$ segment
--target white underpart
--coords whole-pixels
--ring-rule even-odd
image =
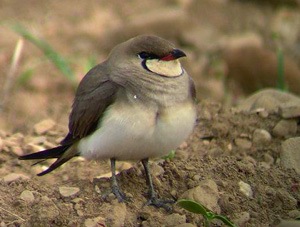
[[[156,117],[156,113],[137,105],[129,107],[122,103],[112,105],[107,112],[106,112],[100,128],[91,135],[81,140],[78,145],[78,149],[82,156],[88,159],[102,159],[115,158],[119,160],[140,160],[146,158],[160,157],[167,154],[173,149],[177,148],[189,135],[192,131],[195,123],[196,115],[194,106],[191,104],[183,104],[171,107],[167,109]]]
[[[146,65],[149,70],[160,75],[162,75],[172,77],[181,75],[183,72],[183,70],[179,61],[180,60],[162,61],[164,60],[152,59],[150,60],[146,60]]]

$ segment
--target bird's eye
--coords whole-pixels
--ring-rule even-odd
[[[154,54],[149,53],[145,52],[142,52],[138,54],[138,57],[142,59],[157,59],[158,57]]]

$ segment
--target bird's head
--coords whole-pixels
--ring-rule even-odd
[[[173,44],[166,40],[156,36],[146,35],[142,35],[131,39],[125,42],[118,45],[112,50],[109,58],[111,59],[115,67],[122,69],[122,68],[126,69],[130,67],[132,71],[133,70],[139,72],[140,70],[156,74],[160,76],[169,77],[175,77],[179,76],[183,74],[183,70],[180,63],[178,59],[187,55],[184,52],[174,47]]]

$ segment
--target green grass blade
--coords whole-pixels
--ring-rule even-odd
[[[222,222],[228,226],[232,227],[236,227],[237,226],[226,217],[221,215],[215,215],[214,218],[217,219],[221,220]]]
[[[178,205],[183,208],[193,213],[200,214],[202,214],[205,218],[207,215],[207,209],[205,207],[198,203],[191,200],[182,199],[177,201],[177,205]]]
[[[77,84],[77,82],[73,72],[71,68],[65,59],[48,44],[48,43],[41,39],[39,39],[29,32],[26,28],[19,24],[17,24],[13,26],[12,27],[13,30],[20,35],[25,39],[29,41],[39,48],[50,61],[52,62],[73,85]]]

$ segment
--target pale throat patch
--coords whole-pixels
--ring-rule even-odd
[[[149,70],[157,74],[165,76],[172,77],[180,76],[183,72],[183,70],[179,61],[180,60],[162,61],[164,60],[152,59],[150,60],[146,60],[145,64]]]

